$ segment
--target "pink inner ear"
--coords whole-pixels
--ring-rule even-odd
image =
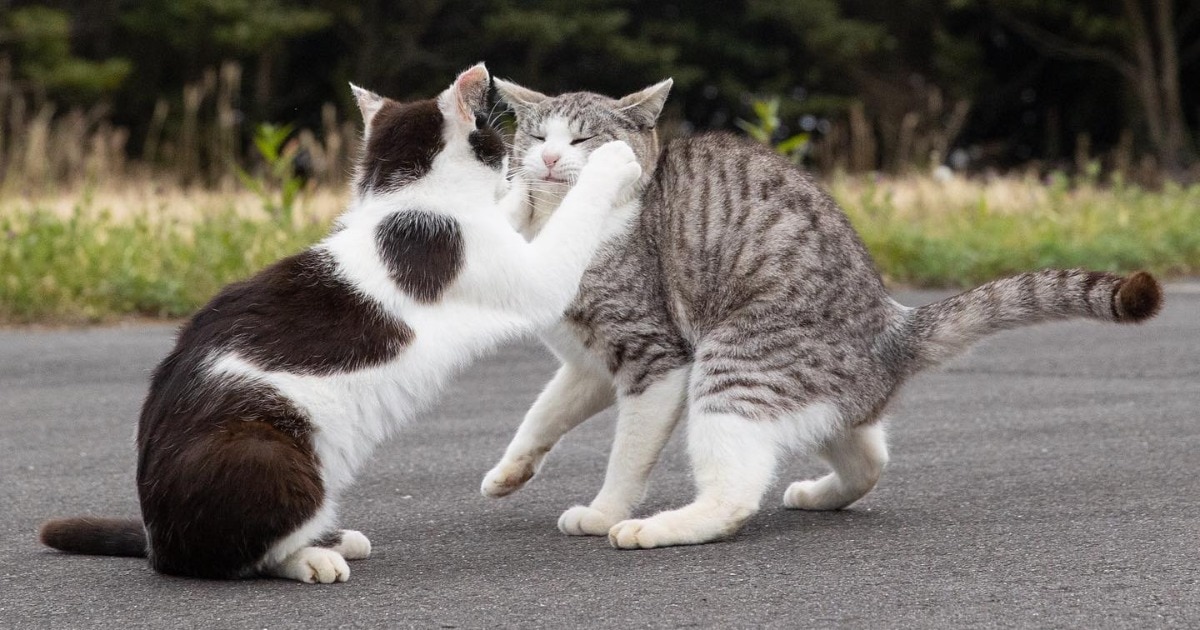
[[[456,80],[455,84],[456,102],[458,113],[463,121],[474,121],[474,113],[468,103],[481,99],[483,93],[486,89],[489,76],[485,68],[481,64],[463,72]]]
[[[488,77],[486,70],[483,66],[476,66],[465,71],[457,78],[456,83],[460,89],[467,88],[471,86],[476,86],[487,81]]]

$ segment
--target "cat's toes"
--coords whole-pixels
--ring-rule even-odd
[[[494,498],[504,497],[524,486],[535,474],[535,462],[531,456],[523,456],[515,459],[502,461],[486,474],[481,486],[481,491],[484,496]]]
[[[652,518],[645,519],[633,519],[619,522],[610,529],[608,535],[610,543],[613,547],[620,549],[646,549],[677,544],[670,541],[671,533],[661,519]]]
[[[315,547],[306,547],[289,556],[276,570],[275,575],[296,580],[307,583],[319,583],[326,584],[346,581],[350,575],[350,569],[342,555],[330,549]]]
[[[331,549],[338,552],[347,560],[359,560],[369,558],[371,551],[371,544],[368,538],[360,532],[355,530],[341,530],[342,542]]]
[[[575,506],[564,512],[558,520],[558,527],[564,534],[576,536],[605,536],[610,530],[620,519],[609,515],[596,509],[586,506]]]

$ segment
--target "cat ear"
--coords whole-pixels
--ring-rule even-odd
[[[351,90],[362,115],[364,123],[364,127],[369,128],[371,122],[374,117],[382,107],[386,99],[375,93],[350,83]]]
[[[476,114],[486,113],[488,108],[487,103],[489,90],[491,85],[491,77],[483,63],[479,63],[461,73],[455,81],[439,100],[444,115],[453,117],[460,122],[474,125]]]
[[[515,109],[531,108],[551,97],[508,81],[496,79],[494,84],[501,99]]]
[[[618,100],[617,110],[626,112],[632,115],[643,124],[649,127],[654,126],[664,106],[673,83],[673,79],[669,78],[656,84],[637,92],[625,96]]]

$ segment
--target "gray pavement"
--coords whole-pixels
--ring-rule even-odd
[[[531,486],[506,500],[486,500],[476,491],[482,476],[498,458],[524,410],[555,366],[535,344],[515,345],[468,371],[447,393],[444,403],[381,449],[343,504],[344,525],[363,530],[375,545],[372,559],[354,563],[349,583],[323,587],[276,580],[213,582],[169,578],[153,573],[142,560],[69,556],[40,549],[33,532],[43,518],[71,514],[136,515],[131,436],[149,372],[171,345],[172,326],[144,325],[56,331],[0,330],[0,554],[0,627],[8,628],[657,627],[1058,627],[1085,628],[1200,627],[1200,286],[1175,285],[1161,318],[1141,328],[1076,322],[997,335],[966,356],[909,384],[891,415],[892,462],[877,490],[848,511],[806,514],[777,507],[786,482],[822,473],[818,462],[798,459],[785,469],[765,508],[737,537],[719,544],[636,552],[612,550],[603,539],[563,537],[554,526],[561,510],[589,499],[601,482],[612,425],[611,411],[569,435]],[[691,497],[686,458],[677,435],[655,473],[646,511],[680,505]],[[900,294],[906,304],[929,301],[934,293]]]

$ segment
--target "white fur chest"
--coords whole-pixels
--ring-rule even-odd
[[[386,214],[374,216],[362,213],[343,223],[342,228],[316,247],[331,255],[338,275],[364,298],[380,306],[386,316],[402,321],[413,334],[408,344],[395,356],[383,363],[349,371],[320,374],[266,370],[233,351],[212,358],[212,373],[226,378],[243,378],[272,386],[306,414],[313,426],[313,438],[327,492],[335,494],[347,486],[378,444],[431,404],[448,378],[499,340],[519,330],[522,322],[463,299],[456,299],[453,286],[442,299],[431,303],[417,302],[395,284],[374,240],[375,228]]]

